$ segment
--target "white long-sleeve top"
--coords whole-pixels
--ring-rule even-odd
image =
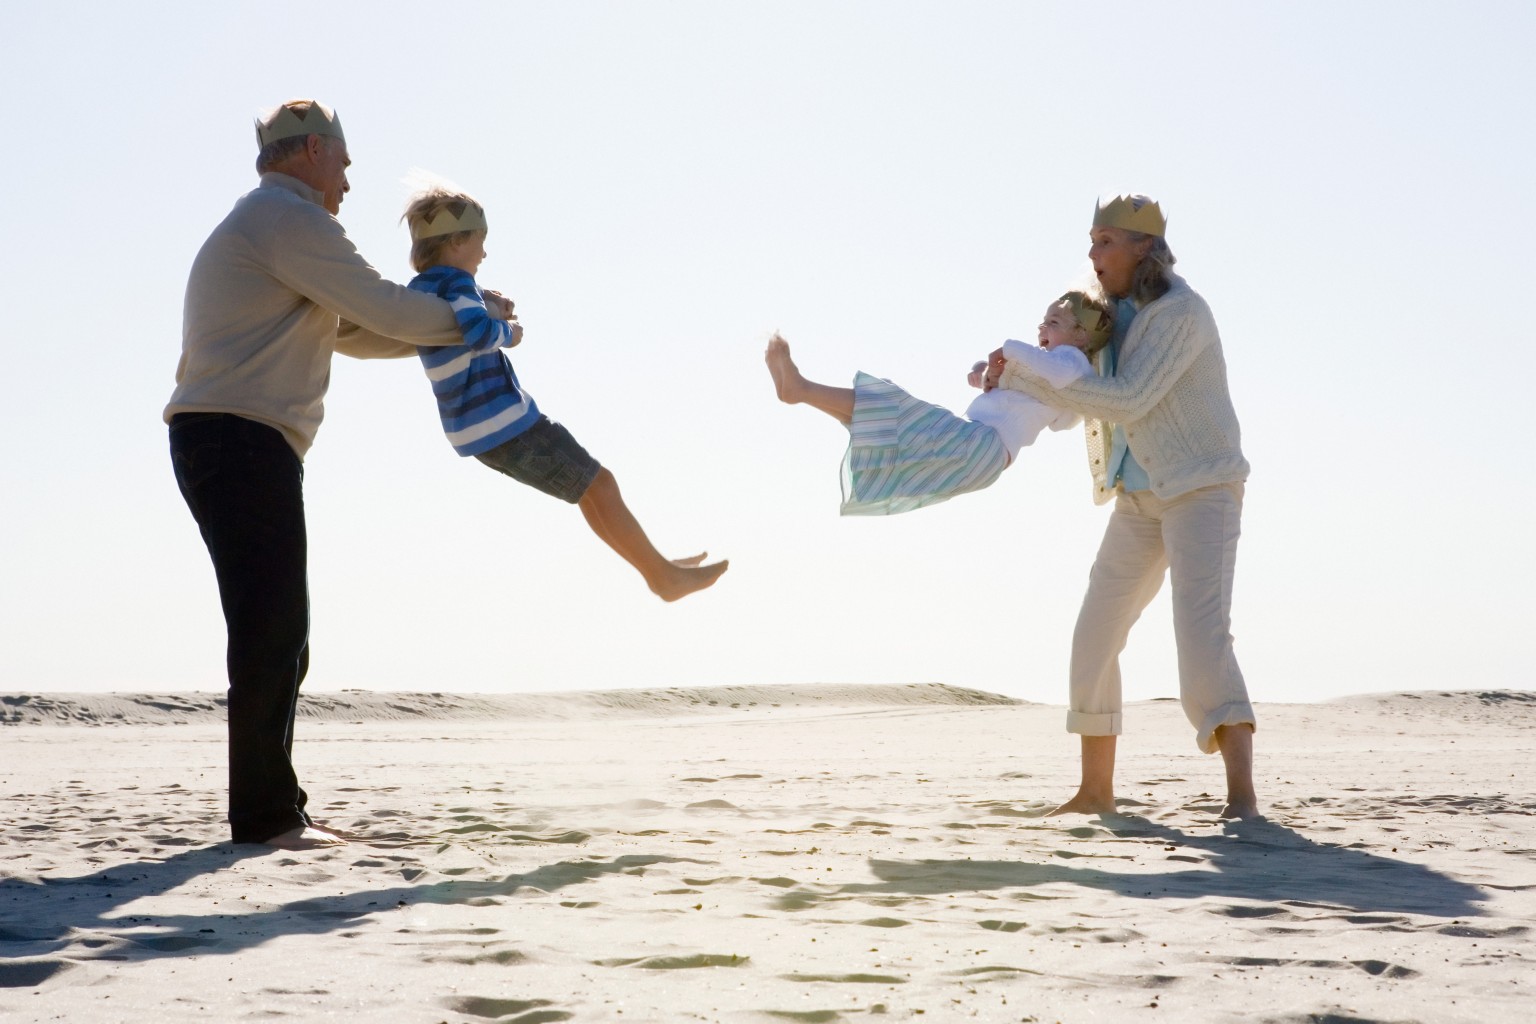
[[[1240,428],[1230,396],[1219,333],[1207,302],[1176,275],[1169,292],[1139,310],[1122,344],[1115,376],[1087,375],[1063,387],[1054,386],[1022,360],[1009,359],[999,384],[1084,416],[1096,504],[1108,501],[1114,494],[1105,473],[1111,424],[1122,424],[1131,453],[1148,474],[1152,491],[1161,498],[1171,498],[1203,486],[1246,480],[1250,468],[1240,449]]]
[[[1019,391],[998,388],[976,397],[966,411],[966,418],[991,426],[996,430],[1012,461],[1022,447],[1032,444],[1043,429],[1064,430],[1073,426],[1081,419],[1076,413],[1049,405]],[[1031,346],[1025,354],[1009,358],[1025,358],[1042,378],[1057,387],[1064,386],[1088,373],[1091,367],[1087,357],[1078,348],[1064,346],[1051,350]]]

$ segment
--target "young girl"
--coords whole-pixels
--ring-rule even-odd
[[[1032,444],[1042,429],[1064,430],[1079,421],[1077,415],[1055,409],[1019,392],[993,388],[974,399],[964,417],[913,397],[893,383],[858,372],[851,390],[806,380],[792,360],[787,342],[776,333],[767,345],[766,360],[780,400],[790,404],[805,403],[849,426],[850,442],[842,463],[842,515],[886,515],[906,512],[989,486],[1011,462],[1020,448]],[[1080,291],[1069,291],[1048,306],[1038,330],[1039,349],[1024,349],[1017,354],[1034,370],[1059,388],[1090,372],[1090,359],[1111,339],[1114,317],[1109,305]],[[984,363],[977,363],[967,379],[972,386],[981,388]]]

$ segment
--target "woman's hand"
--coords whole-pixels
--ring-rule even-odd
[[[1000,380],[1006,361],[1003,353],[1003,349],[999,348],[990,354],[987,361],[982,386],[984,391],[990,391],[999,386]]]

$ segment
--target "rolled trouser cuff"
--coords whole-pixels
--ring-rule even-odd
[[[1070,733],[1089,736],[1118,736],[1122,730],[1122,713],[1089,713],[1069,710],[1067,714],[1067,731]]]
[[[1201,751],[1208,754],[1218,752],[1219,748],[1214,735],[1217,729],[1224,726],[1236,726],[1245,725],[1256,729],[1256,718],[1251,704],[1244,700],[1225,704],[1206,715],[1197,732],[1196,743]]]

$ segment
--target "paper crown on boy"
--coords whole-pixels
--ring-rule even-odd
[[[1166,222],[1158,203],[1148,196],[1137,194],[1122,194],[1106,199],[1102,198],[1098,200],[1092,224],[1095,228],[1112,227],[1160,237],[1165,236]]]
[[[1076,321],[1088,334],[1092,348],[1096,350],[1103,347],[1111,338],[1114,327],[1114,317],[1087,303],[1082,292],[1067,292],[1058,299],[1058,303],[1064,303],[1068,305]]]
[[[411,239],[415,241],[465,231],[488,231],[488,226],[484,210],[478,203],[465,199],[450,201],[435,211],[421,216],[411,216],[408,220]],[[455,213],[454,206],[462,206],[462,211]]]
[[[294,100],[280,106],[265,116],[256,120],[255,125],[259,148],[263,149],[270,144],[284,139],[312,134],[332,137],[344,142],[345,138],[339,120],[334,111],[317,101],[309,100]]]

